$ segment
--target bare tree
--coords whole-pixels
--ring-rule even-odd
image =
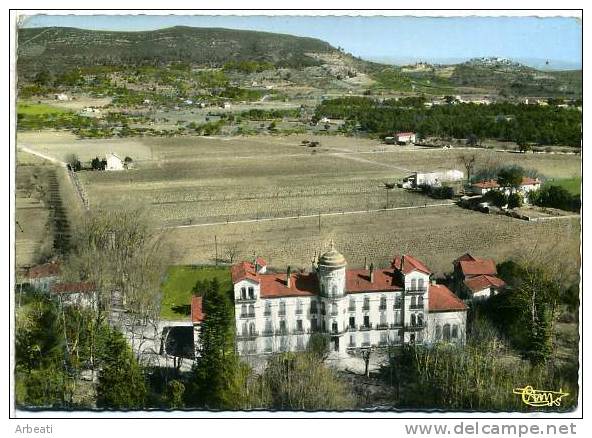
[[[225,254],[226,258],[231,264],[234,263],[239,256],[240,255],[240,251],[238,243],[234,242],[226,246],[225,250]]]
[[[463,165],[465,168],[467,176],[467,182],[469,182],[474,170],[476,162],[476,154],[472,153],[473,154],[466,154],[464,153],[460,155],[459,154],[458,159],[459,163]]]

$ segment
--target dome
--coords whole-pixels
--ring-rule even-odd
[[[344,256],[338,251],[334,247],[332,242],[330,250],[321,255],[318,262],[319,266],[334,268],[340,268],[345,267],[347,263]]]

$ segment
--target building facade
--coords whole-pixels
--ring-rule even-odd
[[[320,256],[309,272],[292,272],[289,267],[285,273],[266,273],[264,263],[260,258],[253,262],[241,262],[231,267],[234,295],[237,350],[240,355],[257,355],[288,351],[306,350],[311,335],[318,333],[327,335],[330,339],[331,350],[340,356],[366,348],[378,348],[412,343],[428,344],[442,340],[464,344],[466,327],[466,305],[445,286],[431,283],[431,271],[421,262],[409,255],[395,256],[390,269],[348,269],[345,257],[332,246],[330,250]],[[195,314],[202,313],[196,308]]]

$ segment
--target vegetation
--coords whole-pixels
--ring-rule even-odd
[[[217,279],[221,289],[229,292],[232,288],[228,267],[208,267],[186,266],[171,266],[167,269],[165,278],[162,284],[161,318],[167,320],[184,319],[190,314],[190,304],[192,295],[201,293],[200,289],[195,290],[195,285],[199,282],[211,279]]]
[[[581,199],[579,194],[573,194],[564,187],[557,185],[543,185],[538,191],[529,193],[529,197],[531,202],[536,205],[544,207],[558,208],[563,210],[579,212],[581,207]]]
[[[463,104],[440,105],[426,108],[405,100],[386,100],[382,102],[368,98],[354,97],[346,97],[323,101],[314,112],[318,118],[325,117],[353,120],[360,124],[362,130],[384,136],[389,135],[397,131],[415,131],[422,137],[431,136],[461,138],[475,137],[479,139],[488,138],[519,143],[532,142],[543,145],[567,145],[580,148],[582,119],[581,112],[576,109],[505,103],[497,103],[489,105]]]

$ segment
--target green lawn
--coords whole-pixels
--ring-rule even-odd
[[[21,102],[17,104],[17,114],[30,115],[55,114],[60,114],[69,112],[64,110],[50,105],[25,102]]]
[[[563,187],[573,194],[581,194],[581,177],[572,177],[574,178],[561,179],[557,179],[549,182],[546,184],[559,186]]]
[[[229,267],[216,267],[210,266],[206,267],[182,266],[172,266],[168,268],[166,278],[162,285],[163,297],[161,305],[161,318],[165,320],[179,320],[189,318],[192,290],[197,281],[211,279],[215,277],[219,280],[222,288],[231,290],[232,286]]]

